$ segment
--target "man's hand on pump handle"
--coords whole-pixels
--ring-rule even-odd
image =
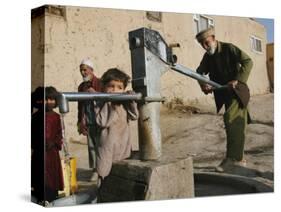
[[[206,95],[213,92],[214,88],[214,87],[208,84],[204,83],[200,84],[200,86],[203,93],[204,91],[204,95],[205,93]],[[232,80],[227,83],[228,87],[228,89],[235,89],[238,83],[238,80]]]
[[[203,93],[204,91],[204,95],[205,93],[206,95],[213,92],[213,86],[209,85],[210,84],[202,83],[204,84],[200,84],[200,86]]]

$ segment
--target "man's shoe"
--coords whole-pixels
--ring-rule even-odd
[[[245,159],[240,160],[242,161],[238,161],[234,160],[233,163],[234,166],[246,167],[247,164]]]
[[[220,165],[215,168],[216,173],[217,172],[221,172],[220,173],[225,171],[226,167],[230,166],[232,163],[232,159],[228,158],[225,158],[220,164]]]
[[[220,172],[230,171],[234,169],[234,168],[241,167],[246,167],[246,161],[247,160],[243,159],[240,161],[234,160],[236,159],[227,158],[223,160],[219,166],[215,168],[215,171],[219,172],[222,173]]]

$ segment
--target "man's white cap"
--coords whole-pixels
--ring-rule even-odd
[[[88,58],[82,60],[80,65],[86,65],[92,68],[93,69],[94,69],[92,61]]]

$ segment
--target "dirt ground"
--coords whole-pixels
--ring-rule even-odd
[[[162,139],[163,143],[162,148],[163,155],[170,157],[184,158],[187,156],[193,156],[194,171],[214,171],[214,167],[218,165],[225,155],[226,138],[222,116],[223,112],[216,114],[214,105],[198,105],[194,106],[186,105],[180,101],[176,101],[163,106],[161,112],[161,123]],[[251,97],[249,108],[254,123],[248,125],[245,147],[245,158],[247,161],[247,169],[241,170],[234,174],[242,175],[259,179],[269,185],[273,186],[274,174],[274,94],[267,94]],[[69,146],[71,154],[77,157],[78,163],[78,183],[81,190],[88,185],[87,181],[90,177],[90,173],[88,169],[88,155],[86,142],[70,142]]]
[[[215,166],[217,166],[225,156],[226,138],[222,116],[223,112],[216,114],[214,105],[202,105],[196,108],[191,108],[193,113],[190,112],[190,108],[182,104],[174,104],[171,109],[163,109],[161,116],[161,127],[163,138],[163,154],[168,154],[172,156],[181,158],[190,155],[193,157],[194,167],[194,171],[214,171]],[[231,174],[236,174],[250,177],[261,178],[269,184],[273,185],[274,166],[274,98],[273,94],[269,94],[252,97],[250,102],[249,109],[253,122],[252,124],[248,125],[245,146],[245,158],[247,161],[247,169],[239,170]]]

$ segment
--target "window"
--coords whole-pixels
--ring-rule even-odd
[[[251,35],[250,40],[251,49],[256,52],[260,52],[260,53],[262,52],[262,48],[261,39],[258,38],[254,36],[252,36]]]
[[[193,15],[194,24],[195,32],[196,34],[203,30],[208,28],[210,27],[214,27],[214,20],[206,16],[202,15],[194,14],[196,15]]]

